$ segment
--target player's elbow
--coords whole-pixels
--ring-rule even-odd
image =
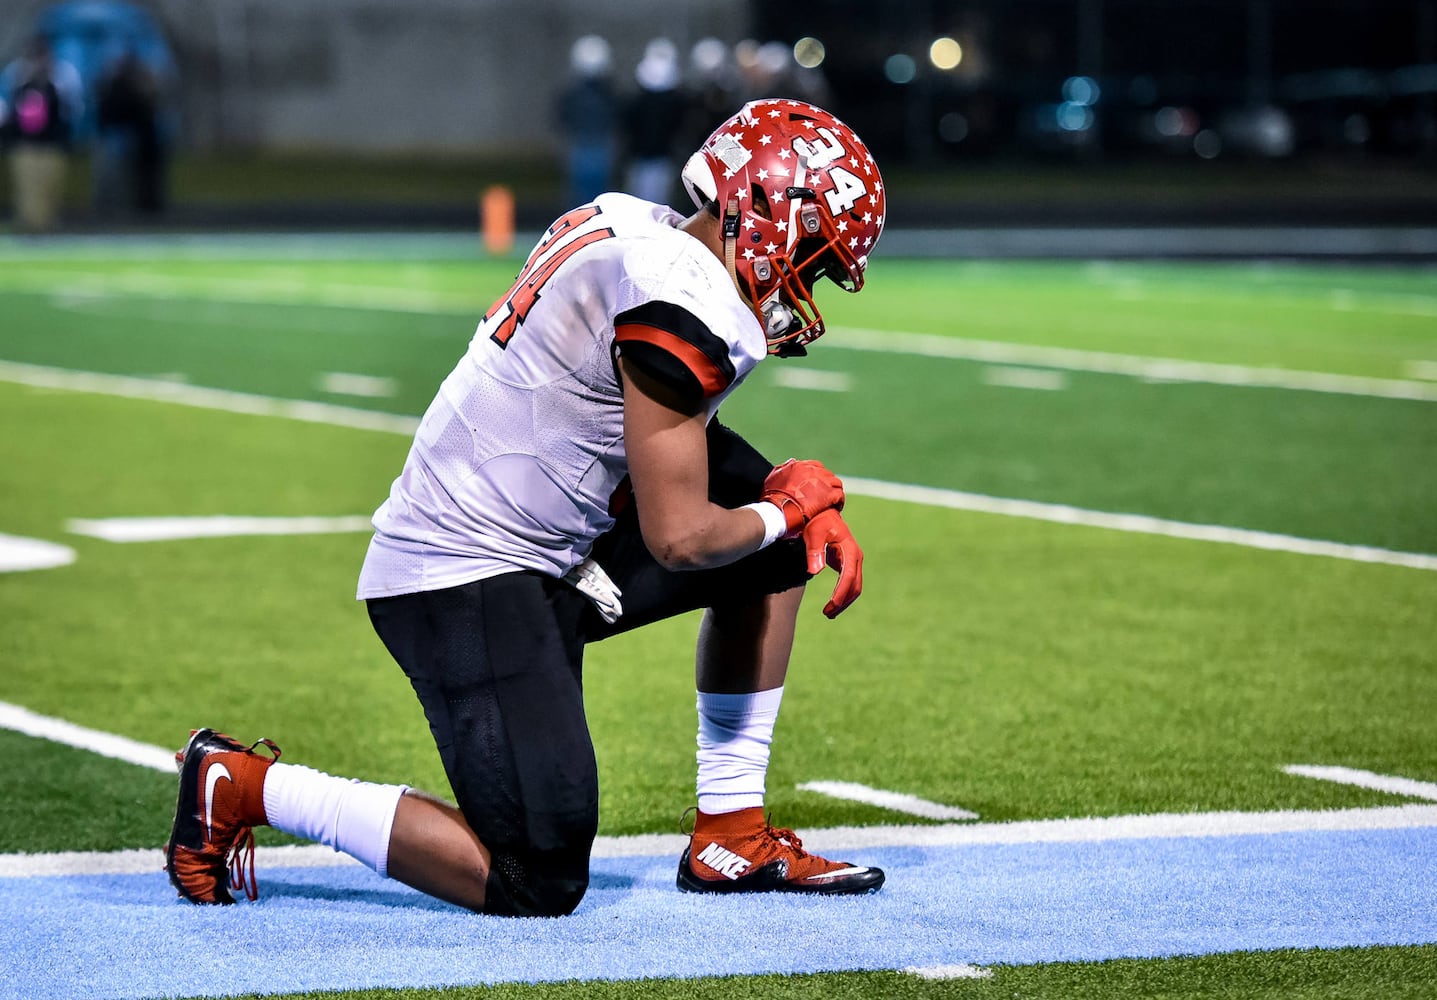
[[[666,570],[676,572],[707,568],[713,564],[713,555],[706,544],[706,535],[679,519],[644,522],[641,517],[641,533],[646,547],[657,562]]]
[[[660,535],[651,539],[646,533],[644,542],[655,559],[664,569],[673,572],[695,570],[707,567],[710,563],[706,553],[694,538],[681,535]]]

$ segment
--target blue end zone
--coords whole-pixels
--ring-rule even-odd
[[[947,964],[1016,964],[1290,948],[1437,943],[1437,828],[875,850],[854,853],[853,861],[884,866],[890,879],[882,893],[857,899],[775,896],[695,897],[674,890],[675,858],[597,858],[591,891],[574,917],[552,920],[482,918],[434,901],[358,867],[260,871],[261,900],[225,908],[201,908],[177,900],[164,875],[0,878],[0,926],[6,969],[0,996],[37,1000],[99,994],[116,998],[580,979],[616,979],[903,968]]]

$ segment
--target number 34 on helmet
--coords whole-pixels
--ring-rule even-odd
[[[748,298],[765,330],[770,354],[803,354],[803,346],[824,333],[824,322],[811,293],[818,279],[826,277],[851,293],[862,288],[868,257],[882,230],[886,209],[884,186],[872,155],[853,130],[826,111],[801,101],[769,99],[750,102],[714,132],[684,166],[681,176],[690,195],[700,208],[713,202],[722,221],[726,264],[741,292]]]

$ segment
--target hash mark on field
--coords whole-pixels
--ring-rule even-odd
[[[1437,381],[1437,361],[1427,360],[1413,360],[1405,363],[1404,368],[1405,372],[1410,378],[1424,380]]]
[[[985,384],[1000,387],[1055,391],[1067,388],[1068,382],[1067,376],[1061,371],[1049,370],[1012,366],[985,366],[982,371],[982,378]]]
[[[864,803],[895,811],[937,820],[970,820],[978,818],[978,814],[961,808],[941,804],[906,794],[876,789],[857,783],[834,781],[816,781],[797,784],[798,790],[814,792],[836,798]]]
[[[0,727],[34,737],[41,738],[140,766],[173,774],[177,770],[174,752],[116,735],[79,726],[65,720],[41,715],[17,705],[0,702]]]
[[[901,970],[906,973],[927,980],[978,979],[987,979],[993,976],[993,970],[965,963],[921,967],[909,967]]]
[[[1284,772],[1289,774],[1361,787],[1431,801],[1437,801],[1437,783],[1420,781],[1399,776],[1382,775],[1370,771],[1337,766],[1290,765],[1283,768]]]
[[[773,374],[773,384],[780,387],[795,389],[834,392],[847,392],[852,388],[853,380],[851,376],[845,373],[808,369],[789,368],[777,368]]]
[[[76,552],[67,546],[39,539],[0,534],[0,573],[36,570],[63,566],[75,562]]]
[[[388,377],[336,372],[319,373],[318,387],[326,393],[373,398],[385,398],[395,396],[397,387],[396,380]]]

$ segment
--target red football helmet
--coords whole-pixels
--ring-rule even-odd
[[[770,354],[795,354],[824,332],[824,323],[811,294],[818,278],[827,277],[851,293],[862,288],[868,255],[883,229],[886,200],[879,171],[866,146],[850,128],[821,108],[795,100],[765,99],[751,102],[716,130],[685,165],[681,178],[697,206],[715,202],[723,225],[725,260],[740,290],[747,296],[765,329]]]

